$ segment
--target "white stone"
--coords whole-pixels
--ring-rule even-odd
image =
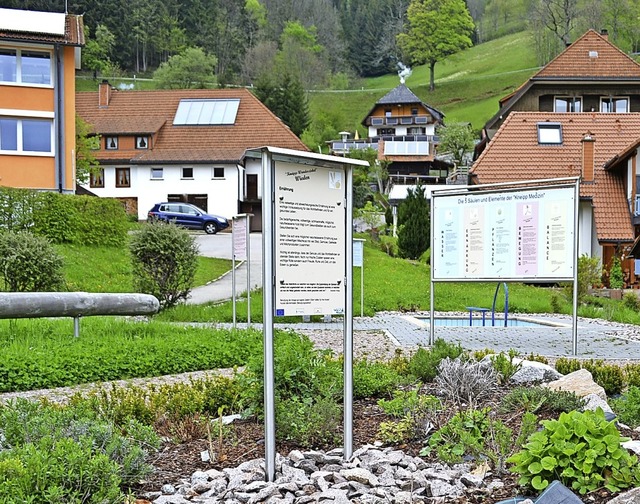
[[[606,394],[603,388],[594,381],[591,373],[585,369],[580,369],[561,378],[561,379],[541,385],[554,390],[561,390],[575,393],[579,397],[584,397],[590,394],[595,394],[606,401]]]
[[[589,394],[583,397],[584,403],[583,410],[587,410],[594,411],[598,408],[602,408],[603,412],[613,413],[613,412],[607,401],[602,398],[596,394]]]
[[[367,470],[362,468],[356,468],[352,469],[346,469],[339,472],[345,478],[350,481],[355,481],[372,486],[378,486],[378,478],[374,474]]]

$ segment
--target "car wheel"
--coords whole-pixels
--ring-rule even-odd
[[[216,234],[218,231],[218,227],[216,223],[212,222],[206,222],[204,226],[204,231],[208,234]]]

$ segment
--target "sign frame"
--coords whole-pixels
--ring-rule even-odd
[[[532,275],[506,276],[484,276],[480,275],[472,277],[440,278],[434,276],[434,254],[432,253],[432,263],[430,271],[430,321],[429,344],[433,345],[435,341],[434,307],[435,303],[435,284],[441,282],[484,282],[493,281],[506,282],[510,281],[519,282],[527,281],[541,283],[561,281],[573,281],[572,350],[572,355],[577,355],[578,344],[577,331],[577,309],[579,222],[580,180],[577,176],[568,178],[546,179],[497,183],[480,185],[451,187],[433,191],[431,197],[431,245],[435,244],[434,235],[440,229],[440,225],[433,210],[438,197],[447,196],[469,195],[480,196],[486,194],[497,194],[505,192],[510,192],[540,190],[549,190],[563,188],[571,188],[573,192],[573,199],[572,232],[573,240],[571,254],[571,259],[573,263],[571,267],[572,277],[547,275],[543,276]]]

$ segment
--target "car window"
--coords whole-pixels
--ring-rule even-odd
[[[158,209],[158,211],[164,212],[168,210],[167,209],[168,205],[160,205]]]
[[[198,215],[198,213],[194,208],[187,206],[181,206],[181,212],[190,215]]]
[[[167,212],[176,213],[180,213],[180,207],[179,205],[171,204],[172,205],[167,205]]]

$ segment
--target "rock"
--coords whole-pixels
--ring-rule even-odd
[[[603,387],[595,383],[590,372],[585,369],[580,369],[561,378],[555,381],[543,384],[542,386],[547,387],[553,390],[559,390],[573,392],[579,397],[584,397],[591,394],[595,394],[602,399],[606,401],[606,394]]]
[[[347,479],[349,481],[356,481],[360,483],[365,484],[372,486],[377,486],[379,482],[377,477],[367,469],[359,468],[355,468],[353,469],[346,469],[341,471],[340,475]]]
[[[640,455],[640,441],[636,440],[629,440],[629,441],[622,443],[621,446],[626,449],[632,451],[637,455]],[[640,504],[640,499],[639,502]]]
[[[176,489],[173,485],[169,484],[166,484],[162,486],[161,492],[165,495],[172,495],[176,493]]]
[[[602,399],[601,397],[596,394],[589,394],[583,397],[584,405],[582,410],[588,410],[595,411],[598,407],[602,409],[604,413],[613,413],[607,401]]]
[[[560,379],[563,375],[551,366],[540,362],[525,360],[514,358],[513,361],[514,364],[521,364],[521,368],[513,374],[510,380],[511,382],[519,385],[544,382],[548,382]]]
[[[632,489],[617,496],[608,502],[607,504],[640,504],[640,486]]]

